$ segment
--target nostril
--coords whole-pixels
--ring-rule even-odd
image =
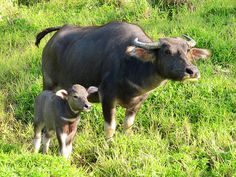
[[[91,107],[91,105],[85,104],[84,107],[86,109],[90,109]]]
[[[188,68],[186,68],[186,73],[187,73],[191,75],[194,73],[192,69]]]

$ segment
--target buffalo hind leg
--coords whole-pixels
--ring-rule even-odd
[[[57,86],[57,83],[54,81],[53,80],[50,76],[48,72],[44,71],[47,69],[44,69],[43,72],[43,90],[56,90]]]
[[[146,94],[142,96],[136,101],[128,108],[126,108],[125,118],[124,119],[124,123],[123,125],[124,131],[127,135],[128,134],[131,132],[131,129],[134,123],[135,117],[141,106],[141,105],[146,98],[147,98],[147,94]]]
[[[141,105],[140,103],[139,105],[138,105],[133,108],[127,108],[125,114],[124,123],[123,125],[124,131],[127,135],[128,134],[131,132],[131,129],[134,123],[135,117]]]

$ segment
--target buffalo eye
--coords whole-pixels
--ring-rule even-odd
[[[166,55],[170,55],[171,53],[172,52],[168,49],[166,49],[165,52]]]
[[[73,97],[74,99],[78,99],[78,96],[74,95]]]

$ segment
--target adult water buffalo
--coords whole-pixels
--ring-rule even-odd
[[[135,116],[140,107],[142,102],[147,98],[148,92],[161,85],[168,80],[180,81],[194,79],[196,80],[200,78],[200,74],[196,66],[194,66],[190,61],[200,58],[208,58],[209,52],[205,49],[191,48],[197,43],[189,37],[185,36],[182,38],[162,38],[157,42],[153,42],[139,26],[123,22],[113,22],[102,26],[94,26],[84,27],[68,25],[57,27],[48,28],[37,35],[35,44],[38,45],[41,39],[48,33],[54,31],[58,31],[49,41],[46,45],[43,51],[42,63],[43,79],[43,86],[44,90],[56,90],[60,88],[66,89],[77,83],[82,85],[87,88],[92,85],[99,87],[99,94],[91,96],[89,100],[95,102],[101,101],[105,123],[105,128],[106,138],[111,138],[114,134],[116,125],[115,120],[115,108],[117,103],[126,109],[124,124],[124,129],[127,130],[133,125]]]

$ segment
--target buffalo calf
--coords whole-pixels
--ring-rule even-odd
[[[41,135],[43,131],[43,153],[47,153],[49,146],[51,136],[53,129],[56,133],[60,148],[60,154],[68,159],[72,151],[72,141],[76,133],[77,129],[77,125],[80,119],[80,112],[85,111],[90,111],[91,105],[87,98],[91,93],[97,92],[97,87],[90,86],[87,90],[82,86],[77,84],[66,90],[60,90],[55,93],[51,91],[46,90],[36,97],[35,104],[34,134],[34,146],[35,152],[38,152],[40,147],[41,141]]]

